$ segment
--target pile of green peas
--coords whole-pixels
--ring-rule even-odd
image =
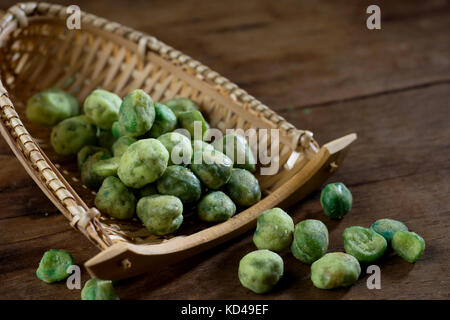
[[[241,259],[238,270],[238,278],[243,286],[258,294],[265,293],[271,290],[278,282],[282,276],[284,267],[283,260],[278,253],[288,248],[294,257],[304,263],[311,265],[311,280],[314,286],[321,289],[330,289],[350,286],[358,280],[361,272],[361,263],[371,263],[379,259],[385,252],[389,244],[396,253],[406,261],[413,263],[419,259],[425,248],[425,240],[414,232],[410,232],[402,222],[391,219],[381,219],[376,221],[368,228],[353,226],[345,229],[343,236],[345,252],[337,252],[327,253],[329,241],[328,229],[323,222],[313,219],[306,219],[295,225],[292,219],[286,212],[279,208],[273,208],[260,214],[257,219],[257,226],[253,236],[253,242],[258,250],[250,252]],[[332,219],[342,219],[352,208],[352,194],[343,183],[333,183],[325,186],[321,193],[320,201],[325,214]]]
[[[62,90],[51,88],[38,93],[28,100],[26,114],[29,121],[36,125],[52,127],[50,141],[55,152],[63,156],[76,156],[83,185],[96,191],[95,205],[103,213],[117,219],[140,219],[149,232],[156,235],[165,235],[178,231],[183,221],[183,211],[196,211],[199,219],[209,223],[218,223],[231,218],[237,210],[254,205],[262,198],[258,181],[253,174],[255,170],[255,160],[245,138],[233,134],[227,135],[211,144],[203,141],[209,126],[196,103],[186,98],[177,98],[158,103],[142,90],[137,89],[122,98],[111,92],[101,89],[96,89],[88,95],[81,106],[75,97]],[[195,136],[195,123],[200,123],[200,137]]]

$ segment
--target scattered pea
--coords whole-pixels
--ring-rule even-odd
[[[248,171],[244,169],[232,169],[231,176],[226,186],[227,192],[233,201],[238,205],[245,207],[249,207],[258,202],[261,198],[261,192],[258,181],[253,174]]]
[[[352,206],[352,195],[346,186],[341,182],[328,184],[321,192],[320,200],[322,207],[324,211],[327,216],[333,219],[341,219],[351,210]]]
[[[397,231],[408,231],[408,228],[401,222],[396,220],[390,219],[379,219],[372,224],[371,229],[373,230],[384,237],[388,243],[392,243],[391,242],[394,235]]]
[[[200,201],[197,208],[198,210],[198,215],[201,220],[208,222],[219,222],[226,221],[234,215],[236,211],[236,207],[232,200],[224,193],[221,191],[214,191],[204,196]]]
[[[192,156],[192,148],[190,140],[185,136],[179,133],[175,132],[170,132],[159,136],[157,140],[161,142],[167,150],[169,154],[169,165],[177,164],[178,165],[189,164]]]
[[[84,163],[81,168],[81,180],[84,185],[91,189],[98,189],[105,177],[104,176],[100,176],[95,173],[93,169],[94,164],[99,161],[111,158],[109,151],[100,151],[88,157]]]
[[[167,168],[161,178],[157,182],[157,188],[160,194],[172,195],[178,197],[183,203],[188,204],[197,202],[201,198],[202,189],[201,184],[199,180],[192,171],[182,166],[175,165],[167,167]]]
[[[119,135],[121,131],[127,135],[136,137],[143,135],[150,130],[155,119],[155,111],[154,104],[149,95],[142,90],[138,89],[125,96],[120,107],[119,114]]]
[[[157,138],[163,134],[175,130],[177,125],[177,117],[171,109],[165,105],[160,103],[155,103],[155,120],[149,132],[149,136],[153,138]]]
[[[214,142],[214,148],[224,153],[232,160],[234,164],[234,168],[238,168],[245,169],[251,172],[255,172],[255,166],[256,162],[252,152],[249,147],[247,142],[244,137],[233,134],[229,134],[231,135],[226,135],[222,138]]]
[[[368,263],[372,262],[378,259],[382,256],[385,251],[387,247],[387,242],[385,238],[371,229],[358,226],[354,226],[345,229],[343,234],[344,244],[345,251],[349,254],[353,256],[361,262]]]
[[[187,98],[176,98],[165,101],[164,104],[165,105],[171,109],[177,117],[182,112],[193,110],[197,110],[198,108],[195,103],[191,100]]]
[[[121,137],[117,139],[115,143],[113,144],[112,149],[113,153],[115,157],[121,157],[125,152],[130,145],[137,141],[135,138],[128,136],[121,136]]]
[[[195,174],[208,188],[213,189],[218,189],[227,183],[230,178],[233,166],[232,161],[225,155],[218,151],[214,150],[212,151],[198,151],[194,154],[193,158],[193,162],[190,166],[191,169]]]
[[[260,214],[257,219],[257,226],[253,238],[253,242],[258,249],[267,249],[273,251],[281,251],[291,245],[293,237],[294,227],[294,223],[291,217],[286,212],[279,208],[274,208],[265,211]]]
[[[192,140],[203,140],[205,133],[209,129],[209,125],[204,118],[200,111],[196,110],[189,110],[191,111],[182,112],[178,114],[178,121],[180,126],[188,131]],[[200,123],[198,131],[197,136],[195,131],[196,123]]]
[[[70,266],[74,264],[73,256],[66,250],[52,249],[45,252],[39,264],[39,266],[36,272],[37,277],[47,283],[57,282],[66,279],[70,275],[67,271]]]
[[[183,206],[181,200],[174,196],[168,195],[152,195],[140,199],[137,204],[137,214],[139,218],[150,232],[157,235],[166,235],[175,232],[180,226],[183,220]]]
[[[95,198],[95,206],[102,212],[109,214],[109,215],[118,219],[129,219],[133,217],[135,213],[136,200],[134,195],[119,179],[113,176],[108,176],[103,182]]]
[[[330,289],[349,286],[355,283],[359,278],[361,271],[360,265],[357,259],[351,255],[340,252],[335,252],[326,254],[311,265],[311,279],[315,287],[322,289]]]
[[[81,292],[81,300],[120,300],[116,293],[113,286],[112,281],[108,280],[103,280],[92,278],[86,282]]]
[[[114,122],[118,120],[118,115],[122,99],[114,93],[101,89],[93,90],[85,100],[83,105],[85,114],[100,128],[106,130],[110,130]]]
[[[291,247],[291,251],[295,258],[305,263],[310,264],[319,259],[325,254],[328,248],[329,240],[328,229],[320,220],[308,219],[302,221],[295,226],[294,237]]]
[[[419,235],[413,232],[405,231],[399,231],[394,234],[392,241],[392,247],[397,254],[402,258],[408,262],[413,263],[419,259],[423,253],[425,249],[425,242],[423,238]]]
[[[117,175],[117,171],[119,166],[120,161],[120,157],[114,157],[110,158],[97,161],[92,165],[92,171],[94,175],[105,178],[109,176],[113,176]]]

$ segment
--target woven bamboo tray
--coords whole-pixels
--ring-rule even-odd
[[[287,206],[298,201],[317,188],[338,168],[344,157],[348,146],[356,139],[356,134],[351,134],[329,143],[320,148],[309,131],[299,130],[232,82],[195,60],[148,35],[88,13],[81,13],[81,30],[69,30],[66,26],[67,8],[59,5],[34,2],[18,4],[9,9],[0,21],[0,87],[1,133],[25,169],[46,195],[69,221],[71,225],[103,251],[84,264],[92,275],[104,279],[119,279],[154,270],[183,259],[239,235],[255,226],[255,220],[259,213],[275,206]],[[156,102],[176,97],[188,97],[200,104],[201,109],[208,117],[211,127],[223,130],[229,128],[279,129],[280,141],[278,167],[277,175],[257,176],[263,192],[263,200],[223,223],[212,226],[200,223],[192,213],[187,213],[181,229],[172,237],[157,237],[149,233],[138,220],[126,222],[116,220],[101,214],[92,204],[96,193],[81,184],[75,160],[59,157],[49,145],[49,130],[36,127],[29,123],[24,115],[26,101],[32,94],[49,87],[58,87],[69,91],[82,101],[95,87],[110,90],[122,96],[137,88],[145,90]],[[270,147],[272,137],[268,134],[262,137]]]

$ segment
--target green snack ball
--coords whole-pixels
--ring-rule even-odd
[[[95,205],[100,211],[118,219],[130,219],[135,215],[136,200],[133,194],[117,177],[109,176],[103,182],[95,197]]]
[[[72,256],[69,252],[65,250],[56,249],[52,249],[45,252],[39,264],[39,266],[36,272],[37,277],[47,283],[57,282],[65,279],[71,274],[66,270],[75,263]]]
[[[187,98],[176,98],[165,101],[164,104],[165,105],[171,109],[178,118],[179,113],[192,110],[197,110],[198,108],[195,103],[191,100]]]
[[[142,198],[147,196],[156,195],[158,194],[158,189],[157,191],[156,183],[151,183],[137,190],[137,194],[139,198]]]
[[[116,293],[113,286],[112,281],[108,280],[101,280],[96,278],[92,278],[86,282],[81,292],[81,300],[120,300]]]
[[[72,117],[79,114],[80,112],[79,104],[77,99],[68,93],[62,90],[53,88],[42,91],[34,95],[27,100],[26,111],[26,117],[31,123],[42,126],[52,126],[67,118]]]
[[[215,150],[213,145],[212,145],[201,140],[193,140],[191,141],[193,152],[192,156],[194,153],[198,151],[203,152],[208,151],[210,152]]]
[[[277,254],[268,250],[265,249],[261,250],[257,250],[249,253],[240,260],[238,274],[239,279],[242,285],[254,292],[260,294],[268,292],[276,285],[283,274],[284,266],[282,258]]]
[[[204,196],[199,203],[197,207],[198,216],[202,220],[208,222],[219,222],[226,221],[234,215],[236,211],[236,207],[232,200],[224,193],[220,191],[214,191]]]
[[[97,141],[96,136],[96,130],[94,125],[90,122],[86,116],[82,115],[77,117],[68,118],[58,123],[52,130],[50,140],[52,146],[56,153],[66,156],[76,155],[80,149],[86,145],[95,145]]]
[[[182,112],[178,114],[178,121],[180,126],[188,131],[190,135],[192,140],[203,140],[205,133],[209,129],[209,125],[204,118],[200,111],[196,110],[189,110],[191,111]],[[197,135],[195,134],[196,128],[198,126],[198,131]],[[195,123],[200,123],[196,125]]]
[[[114,157],[106,159],[100,160],[92,164],[92,170],[93,174],[104,178],[117,175],[117,171],[119,166],[120,161],[120,157]]]
[[[178,197],[184,204],[188,204],[197,202],[200,198],[202,192],[202,188],[199,179],[195,176],[193,172],[183,166],[173,165],[167,168],[161,178],[157,182],[157,189],[160,194],[171,195]]]
[[[327,227],[321,221],[312,219],[307,219],[302,221],[295,226],[294,237],[291,247],[291,251],[295,258],[305,263],[310,264],[319,259],[325,254],[328,248],[329,240],[329,236]]]
[[[394,234],[392,241],[392,247],[397,254],[402,258],[408,262],[413,263],[419,259],[423,253],[425,249],[425,242],[423,238],[419,235],[413,232],[405,231],[399,231]]]
[[[232,170],[231,177],[226,185],[226,189],[228,194],[235,203],[241,206],[246,207],[252,206],[252,205],[257,203],[261,198],[261,192],[260,187],[258,181],[252,173],[244,169],[236,169],[238,168]]]
[[[112,146],[116,140],[116,139],[113,135],[111,130],[106,130],[98,129],[97,131],[97,135],[98,145],[109,150],[111,150]]]
[[[167,150],[169,154],[169,166],[174,164],[178,165],[187,164],[190,162],[192,155],[192,148],[190,140],[185,136],[179,133],[175,132],[170,132],[159,136],[157,140],[161,142]]]
[[[380,219],[376,221],[375,221],[370,228],[376,232],[384,237],[388,243],[391,243],[392,239],[394,235],[397,231],[408,231],[408,228],[401,222],[396,220],[390,219]]]
[[[218,189],[227,183],[230,178],[233,166],[232,160],[222,153],[218,151],[214,150],[215,151],[203,151],[205,152],[198,151],[194,154],[192,164],[191,162],[190,168],[201,181],[207,187],[211,189]]]
[[[353,256],[361,262],[368,263],[372,262],[376,260],[382,256],[385,251],[387,247],[387,242],[385,238],[377,233],[371,229],[358,226],[354,226],[345,229],[343,235],[345,252]]]
[[[138,201],[137,208],[137,214],[140,219],[148,230],[152,233],[158,235],[166,235],[175,232],[180,226],[183,220],[183,205],[180,199],[174,196],[168,195],[153,195],[151,196],[143,197]]]
[[[351,210],[352,206],[352,195],[346,186],[342,183],[338,182],[329,184],[322,190],[320,198],[320,202],[325,213],[329,217],[333,219],[341,219]]]
[[[256,169],[255,166],[256,162],[252,152],[249,147],[247,142],[244,137],[235,134],[231,134],[225,136],[220,139],[214,141],[214,148],[224,153],[232,160],[234,164],[234,168],[238,168],[245,169],[253,173]]]
[[[115,143],[113,144],[112,149],[113,153],[115,157],[121,157],[130,145],[137,141],[135,138],[127,136],[121,136],[121,137],[117,139]]]
[[[120,107],[119,116],[119,135],[122,129],[125,131],[126,135],[133,136],[141,136],[151,129],[155,118],[155,111],[154,104],[150,96],[142,90],[138,89],[125,96]]]
[[[88,145],[89,146],[84,146],[77,154],[77,161],[79,169],[81,170],[82,166],[86,161],[88,157],[100,151],[101,151],[106,155],[110,155],[110,152],[106,149],[105,148],[96,146]]]
[[[99,176],[94,172],[93,167],[96,162],[107,159],[111,158],[109,151],[100,151],[88,157],[88,159],[84,163],[81,168],[81,180],[83,184],[87,187],[91,189],[98,189],[102,183],[105,177]]]
[[[177,117],[171,109],[165,105],[160,103],[155,103],[155,119],[152,127],[149,132],[149,137],[156,138],[165,133],[170,132],[176,129],[177,125]]]
[[[348,254],[340,252],[335,252],[326,254],[321,258],[313,263],[311,266],[311,279],[315,287],[322,289],[330,289],[349,286],[355,283],[358,279],[361,272],[360,264],[356,258]]]
[[[127,133],[124,127],[117,121],[113,123],[111,131],[114,138],[117,139],[123,136],[126,136],[127,134]]]
[[[274,208],[265,211],[260,214],[257,219],[257,226],[253,238],[253,242],[258,249],[267,249],[273,251],[281,251],[291,245],[293,237],[294,227],[294,223],[291,217],[286,212],[279,208]]]
[[[150,138],[151,139],[143,139],[136,142],[129,146],[121,158],[118,170],[118,177],[129,187],[136,188],[140,188],[155,181],[162,176],[167,167],[169,158],[169,154],[165,147],[158,140]]]
[[[118,115],[122,100],[119,96],[111,92],[104,90],[100,89],[96,89],[86,98],[83,105],[84,109],[84,113],[100,128],[106,130],[110,130],[114,122],[118,120]]]

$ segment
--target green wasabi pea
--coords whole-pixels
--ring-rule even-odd
[[[327,253],[321,258],[313,263],[311,266],[311,279],[315,287],[322,289],[330,289],[349,286],[355,283],[359,278],[361,271],[360,265],[357,259],[351,255],[341,252]]]
[[[105,178],[110,176],[114,176],[117,175],[117,171],[119,166],[120,161],[120,157],[111,157],[113,158],[103,159],[95,162],[92,166],[92,171],[94,175]]]
[[[181,200],[174,196],[168,195],[154,195],[150,196],[144,197],[138,201],[137,208],[137,214],[139,218],[150,232],[157,235],[166,235],[175,232],[180,226],[183,220],[183,206]]]
[[[157,140],[161,142],[167,150],[169,154],[169,165],[177,164],[178,165],[187,164],[190,162],[192,155],[192,148],[190,140],[185,136],[179,133],[175,132],[170,132],[159,136]]]
[[[107,159],[111,158],[109,151],[100,151],[88,157],[84,163],[81,168],[81,180],[84,185],[89,188],[94,190],[98,189],[101,185],[105,177],[99,176],[93,171],[93,167],[96,162]]]
[[[380,219],[376,221],[375,221],[370,228],[376,232],[384,237],[388,243],[391,243],[392,239],[394,235],[397,231],[408,231],[408,228],[401,222],[396,220],[390,219]]]
[[[237,135],[233,134],[229,134],[220,139],[216,140],[213,144],[215,149],[220,151],[224,153],[232,160],[234,164],[234,168],[238,168],[245,169],[251,172],[255,171],[256,162],[252,152],[249,147],[247,142],[244,137]]]
[[[113,153],[115,157],[121,157],[128,147],[132,144],[137,141],[135,138],[127,136],[121,136],[121,137],[117,139],[115,143],[113,144],[112,149]]]
[[[190,135],[192,140],[203,140],[205,133],[209,129],[209,125],[204,118],[200,111],[196,110],[189,110],[191,111],[182,112],[178,114],[178,121],[180,126],[188,131]],[[197,129],[197,135],[195,134]]]
[[[165,133],[170,132],[176,129],[177,125],[177,117],[171,109],[165,105],[160,103],[155,103],[155,119],[152,127],[149,132],[149,137],[156,138],[160,136]]]
[[[419,235],[413,232],[403,231],[399,231],[394,234],[391,244],[394,250],[399,256],[408,262],[413,263],[419,259],[423,253],[425,249],[425,242],[423,238]]]
[[[157,191],[156,183],[151,183],[144,186],[144,187],[137,190],[137,195],[139,198],[139,199],[147,196],[156,195],[158,194],[158,189]]]
[[[192,171],[182,166],[172,165],[173,166],[168,166],[161,178],[157,182],[157,189],[160,194],[171,195],[178,197],[184,204],[188,204],[197,202],[200,198],[202,191],[201,184],[199,180]]]
[[[138,89],[125,96],[120,107],[119,114],[119,131],[124,130],[127,135],[136,137],[144,134],[151,129],[155,118],[155,111],[154,104],[150,96],[142,90]]]
[[[165,147],[158,140],[150,138],[151,139],[143,139],[136,142],[129,146],[121,158],[117,174],[124,184],[133,188],[140,188],[155,181],[162,176],[167,167],[169,158],[169,154]]]
[[[387,242],[385,238],[377,233],[371,229],[366,228],[358,226],[354,226],[345,229],[343,235],[345,252],[355,257],[359,262],[369,263],[374,261],[381,257],[385,251],[387,247]]]
[[[209,151],[211,151],[210,152],[215,150],[213,145],[212,145],[201,140],[193,140],[191,141],[193,152],[193,154],[198,151],[202,152]]]
[[[77,154],[77,160],[78,166],[80,170],[88,158],[90,156],[96,153],[101,151],[106,155],[110,155],[110,152],[106,149],[105,148],[96,146],[88,145],[89,146],[84,146]]]
[[[322,257],[327,252],[329,241],[328,229],[321,221],[312,219],[307,219],[302,221],[295,226],[294,237],[291,247],[291,251],[295,258],[305,263],[310,264]]]
[[[95,205],[102,213],[106,213],[111,216],[118,219],[130,219],[134,216],[135,212],[136,200],[134,195],[117,177],[109,176],[103,182],[95,197]]]
[[[218,189],[227,183],[230,178],[233,164],[231,160],[225,155],[218,151],[215,150],[211,151],[198,151],[194,154],[192,164],[191,162],[190,168],[201,181],[207,187],[211,189]]]
[[[36,94],[27,100],[26,113],[26,117],[31,123],[42,126],[52,126],[67,118],[78,115],[80,112],[79,104],[76,98],[64,91],[56,88],[50,88],[52,89],[47,89]]]
[[[274,208],[263,212],[257,217],[257,226],[253,238],[253,242],[258,249],[267,249],[273,251],[281,251],[291,245],[293,237],[294,223],[291,217],[286,212],[279,208]]]
[[[179,113],[188,111],[193,110],[197,110],[198,108],[195,103],[191,100],[187,98],[176,98],[165,101],[164,104],[165,105],[171,109],[178,118]]]
[[[86,145],[95,145],[97,141],[96,136],[96,131],[95,127],[85,115],[65,119],[57,124],[52,130],[50,140],[52,146],[56,153],[66,156],[76,155],[80,149]]]
[[[118,115],[122,100],[119,96],[111,92],[101,89],[97,89],[92,91],[89,96],[85,100],[83,106],[85,114],[100,128],[106,130],[110,130],[114,122],[118,120]]]
[[[116,140],[116,139],[113,135],[111,130],[107,130],[99,129],[98,127],[97,134],[98,145],[109,150],[111,150],[112,146]]]
[[[199,203],[197,207],[198,216],[202,220],[208,222],[219,222],[226,221],[234,215],[236,211],[236,207],[232,200],[224,193],[220,191],[214,191],[204,196]]]
[[[333,219],[341,219],[351,210],[352,206],[352,195],[346,186],[342,183],[338,182],[329,184],[322,190],[320,198],[320,202],[325,213],[329,217]]]
[[[112,281],[108,280],[101,280],[96,278],[92,278],[86,282],[81,292],[81,300],[120,300],[116,293],[113,286]]]
[[[41,260],[38,268],[36,272],[37,277],[47,283],[57,282],[66,279],[70,274],[67,269],[75,263],[72,256],[68,251],[64,250],[54,249],[45,252]]]
[[[248,171],[244,169],[233,169],[231,175],[230,179],[226,185],[226,189],[228,194],[235,203],[241,206],[245,207],[249,207],[258,202],[261,198],[261,192],[260,187],[258,181],[253,174]]]
[[[112,126],[111,132],[114,138],[117,139],[123,136],[126,136],[127,134],[125,128],[117,121],[113,123]]]
[[[265,249],[261,250],[257,250],[249,253],[240,260],[238,274],[239,280],[243,286],[258,294],[266,293],[274,287],[282,276],[284,271],[284,266],[282,258],[277,254],[268,250]]]

